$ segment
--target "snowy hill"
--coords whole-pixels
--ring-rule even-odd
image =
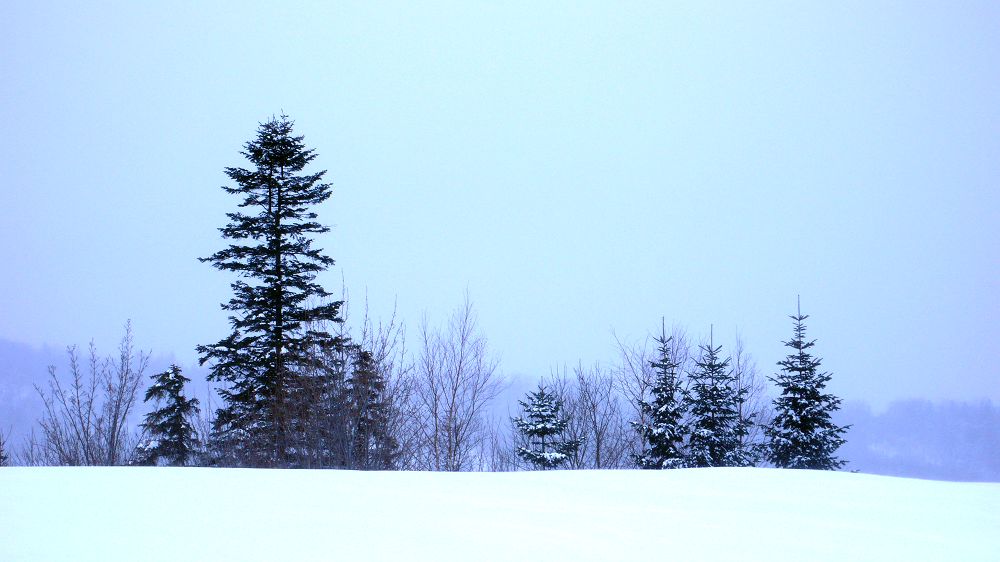
[[[571,471],[520,473],[436,473],[137,468],[0,468],[0,561],[87,560],[637,560],[997,560],[1000,555],[1000,484],[938,482],[857,474],[757,469],[700,469],[654,472],[630,471]]]

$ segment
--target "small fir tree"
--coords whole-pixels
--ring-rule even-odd
[[[768,443],[767,457],[776,467],[827,470],[834,470],[842,467],[847,463],[834,455],[836,451],[845,441],[844,436],[849,426],[839,427],[832,422],[831,413],[839,409],[841,399],[823,391],[831,378],[831,373],[819,372],[821,359],[813,357],[808,351],[816,342],[805,340],[806,328],[804,321],[809,317],[802,314],[799,306],[796,316],[790,316],[794,323],[794,336],[792,340],[782,343],[795,350],[777,364],[781,367],[781,372],[771,379],[781,390],[781,395],[774,400],[775,413],[771,424],[764,429]]]
[[[516,454],[523,460],[531,464],[534,468],[549,469],[557,467],[566,461],[580,447],[580,440],[560,440],[559,437],[568,425],[568,420],[561,417],[562,404],[556,395],[548,392],[541,384],[538,391],[528,393],[529,402],[519,401],[524,411],[525,416],[511,419],[515,426],[528,440],[530,447],[517,447]]]
[[[398,456],[398,444],[389,431],[391,408],[386,391],[386,383],[377,363],[370,352],[360,349],[355,354],[352,371],[347,383],[347,406],[353,427],[351,464],[353,468],[365,470],[387,470],[392,469]]]
[[[288,392],[284,400],[286,410],[292,414],[294,433],[288,441],[292,445],[284,466],[292,468],[330,468],[351,469],[356,467],[353,463],[353,428],[350,407],[350,376],[359,350],[339,325],[336,336],[342,344],[317,350],[312,364],[289,380]]]
[[[644,418],[649,421],[644,423],[632,422],[645,444],[643,452],[633,458],[637,466],[644,469],[662,469],[681,468],[685,466],[683,446],[684,436],[687,430],[684,422],[685,410],[685,392],[677,372],[679,365],[676,361],[671,349],[672,338],[667,338],[664,330],[657,339],[659,358],[649,363],[657,373],[651,390],[652,402],[640,401],[639,406]]]
[[[139,464],[154,465],[162,463],[174,466],[183,466],[189,464],[199,449],[200,444],[191,420],[198,414],[198,400],[194,398],[186,398],[183,394],[183,387],[190,380],[181,374],[181,369],[176,365],[172,365],[168,370],[152,377],[153,382],[146,392],[144,402],[155,400],[157,408],[145,416],[145,421],[142,425],[147,434],[147,438],[139,447]]]
[[[688,400],[691,415],[688,454],[688,467],[703,467],[745,466],[750,464],[740,444],[749,429],[739,412],[739,402],[745,389],[738,388],[730,366],[730,359],[720,360],[721,346],[715,347],[711,338],[709,344],[699,346],[701,350],[700,358],[696,362],[696,369],[690,376]]]

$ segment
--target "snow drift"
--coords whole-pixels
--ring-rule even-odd
[[[632,559],[705,560],[995,560],[1000,550],[1000,484],[940,482],[846,473],[762,469],[697,469],[662,471],[565,471],[510,473],[446,473],[255,470],[182,468],[0,468],[0,561],[83,560],[120,561],[153,560],[623,560]]]

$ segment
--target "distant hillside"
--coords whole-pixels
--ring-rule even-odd
[[[48,365],[65,363],[65,350],[48,347],[38,348],[27,345],[0,339],[0,429],[5,435],[10,434],[10,444],[16,447],[30,430],[42,408],[42,404],[34,388],[33,384],[44,384]]]
[[[911,400],[891,403],[885,412],[875,413],[864,403],[847,403],[840,413],[839,423],[852,424],[846,443],[838,453],[850,462],[845,469],[877,474],[961,481],[985,481],[1000,482],[1000,406],[984,401],[978,403],[956,402],[932,402],[925,400]]]

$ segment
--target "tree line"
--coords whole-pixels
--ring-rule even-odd
[[[792,350],[772,380],[782,393],[770,403],[764,397],[765,384],[739,341],[727,358],[712,336],[693,353],[683,332],[676,330],[668,336],[662,324],[655,353],[619,342],[621,364],[555,371],[521,402],[521,416],[497,416],[495,401],[506,385],[467,296],[443,326],[419,325],[415,351],[408,350],[404,325],[393,315],[386,323],[375,323],[365,309],[353,332],[348,328],[346,299],[336,299],[317,282],[317,275],[335,264],[314,241],[330,229],[318,222],[315,207],[332,196],[324,172],[304,172],[317,155],[293,131],[293,122],[284,115],[263,123],[241,153],[253,167],[224,169],[233,184],[222,188],[240,201],[220,233],[230,245],[200,260],[234,276],[231,298],[220,306],[229,316],[230,332],[216,342],[196,347],[221,403],[214,411],[184,394],[188,379],[176,365],[152,376],[143,398],[153,407],[138,427],[131,427],[150,356],[135,350],[130,325],[115,357],[101,358],[92,345],[84,368],[75,347],[69,349],[69,382],[64,382],[51,367],[46,387],[36,386],[44,405],[43,416],[18,457],[26,465],[149,465],[461,471],[566,468],[662,468],[769,465],[794,468],[837,469],[845,464],[835,456],[846,430],[830,420],[840,401],[824,390],[831,375],[819,371],[820,360],[810,355],[802,311],[793,316],[793,337],[786,343]],[[9,457],[0,438],[0,463]]]

